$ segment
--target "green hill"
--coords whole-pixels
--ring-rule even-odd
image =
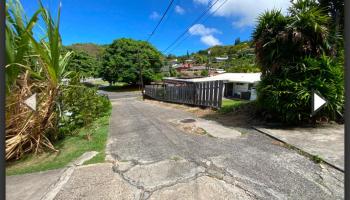
[[[101,55],[104,50],[106,47],[106,45],[99,45],[92,43],[76,43],[65,47],[67,48],[76,51],[81,51],[86,53],[91,56],[96,58],[100,55]]]
[[[259,72],[260,70],[255,62],[255,58],[254,47],[251,42],[242,42],[236,45],[228,45],[224,46],[220,45],[211,47],[188,55],[179,56],[177,57],[178,61],[182,63],[189,59],[193,60],[194,63],[198,65],[206,65],[210,62],[211,67],[224,69],[227,72]],[[218,62],[215,57],[227,57],[229,58],[225,61]],[[175,58],[171,54],[168,58]],[[210,55],[207,53],[210,49]]]

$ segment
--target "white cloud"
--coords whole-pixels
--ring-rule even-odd
[[[216,38],[212,35],[205,35],[207,36],[202,36],[200,40],[205,44],[209,46],[221,45],[221,42]]]
[[[189,33],[192,35],[197,35],[201,37],[200,39],[201,41],[202,42],[207,45],[210,46],[220,45],[221,43],[218,39],[213,36],[214,33],[221,33],[221,32],[214,28],[205,27],[204,25],[200,24],[195,24],[189,29]]]
[[[151,19],[155,20],[160,18],[160,15],[156,12],[154,10],[154,13],[153,11],[149,17]]]
[[[207,5],[208,4],[210,0],[192,0],[196,3],[199,4],[203,4]]]
[[[216,10],[217,10],[214,14],[215,16],[228,17],[233,18],[233,23],[232,23],[235,27],[242,28],[249,26],[253,26],[256,24],[257,18],[260,14],[267,10],[276,9],[281,9],[283,13],[287,13],[287,9],[290,5],[290,0],[229,0],[224,4],[223,4],[226,0],[219,0],[211,9],[212,14]],[[212,5],[217,0],[192,0],[196,3],[199,3],[207,5],[208,4]]]
[[[175,12],[181,15],[185,13],[185,11],[181,6],[177,5],[175,7]]]
[[[192,35],[201,35],[199,36],[209,35],[215,33],[220,33],[217,29],[213,28],[209,28],[204,26],[205,25],[200,24],[196,24],[194,25],[189,29],[189,33]]]

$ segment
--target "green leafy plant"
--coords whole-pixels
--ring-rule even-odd
[[[302,62],[295,65],[287,66],[283,66],[284,70],[281,74],[263,77],[258,87],[259,94],[258,99],[259,105],[270,113],[276,113],[272,116],[274,117],[288,123],[296,123],[307,122],[310,120],[311,108],[311,99],[312,91],[315,90],[321,93],[328,102],[324,109],[319,112],[316,117],[326,116],[330,119],[337,119],[342,118],[344,99],[343,72],[342,65],[333,61],[333,60],[325,55],[318,59],[312,58],[305,58]]]
[[[69,85],[63,86],[62,91],[60,96],[61,108],[60,127],[60,132],[63,136],[70,133],[79,128],[84,126],[88,126],[97,118],[103,116],[110,110],[111,106],[109,99],[105,96],[98,94],[97,88],[90,88],[83,85],[79,83],[81,76],[75,75],[71,77]]]
[[[264,112],[267,118],[271,118],[278,119],[284,122],[293,124],[297,123],[310,122],[317,118],[324,117],[335,120],[342,118],[344,99],[343,72],[341,59],[334,59],[331,52],[329,36],[329,22],[330,18],[318,4],[312,0],[299,0],[293,2],[289,9],[290,15],[285,16],[279,11],[274,10],[266,12],[259,17],[259,22],[253,34],[257,61],[262,73],[262,79],[258,87],[258,103]],[[314,117],[310,118],[311,110],[311,97],[313,89],[319,92],[326,98],[328,102],[325,108]]]
[[[202,70],[200,74],[202,76],[208,76],[209,73],[208,70]]]

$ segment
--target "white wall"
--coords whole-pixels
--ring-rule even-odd
[[[233,86],[233,93],[237,93],[244,92],[248,91],[249,87],[249,84],[248,83],[244,83],[241,85],[236,84],[238,83],[234,83]]]

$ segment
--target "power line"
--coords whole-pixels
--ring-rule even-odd
[[[169,19],[169,17],[170,19],[172,15],[175,11],[175,9],[172,9],[170,12],[165,18],[163,22],[163,24],[166,23],[167,23],[167,22]],[[180,1],[178,0],[176,0],[175,5],[180,5]]]
[[[150,39],[154,34],[160,24],[169,10],[172,5],[174,1],[175,0],[171,0],[167,8],[166,9],[166,10],[163,14],[161,18],[151,33],[148,38],[147,41],[151,40]]]
[[[174,51],[176,49],[178,48],[176,47],[180,47],[178,46],[188,38],[190,37],[189,33],[188,35],[185,36],[187,37],[185,37],[179,42],[168,51],[168,53],[170,53]]]
[[[170,49],[175,43],[179,41],[179,39],[185,35],[193,25],[197,23],[197,22],[201,20],[201,18],[205,16],[210,9],[217,3],[221,0],[217,0],[207,8],[199,17],[195,19],[193,23],[189,26],[188,26],[186,30],[176,38],[174,42],[169,45],[163,52],[164,53],[166,53],[168,49]]]
[[[174,1],[175,0],[171,0],[168,6],[163,14],[161,18],[149,36],[148,35],[147,42],[149,42],[149,41],[154,34],[158,27],[161,23],[164,18],[171,7]],[[140,83],[141,83],[140,87],[143,98],[144,96],[144,92],[143,94],[144,88],[143,79],[142,70],[143,72],[143,67],[141,63],[140,56],[140,49],[138,49],[137,57],[137,61],[139,65],[140,71],[139,73],[140,77]],[[150,58],[149,60],[151,60]]]
[[[179,48],[179,45],[192,35],[188,35],[175,46],[170,50],[168,52],[170,53],[176,49],[178,46]],[[211,13],[211,15],[215,14],[228,0],[225,0],[215,11]],[[209,15],[201,22],[203,23],[211,16]]]

